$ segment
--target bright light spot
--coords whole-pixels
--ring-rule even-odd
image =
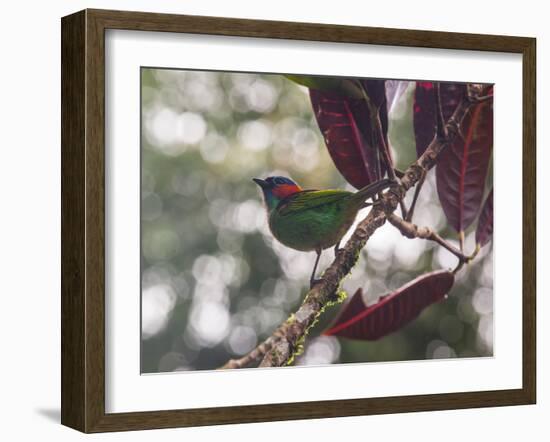
[[[388,288],[384,280],[380,278],[373,278],[363,285],[363,293],[362,298],[365,305],[369,307],[378,303],[381,297],[388,294]]]
[[[413,241],[407,239],[403,239],[399,245],[395,248],[394,252],[398,263],[401,268],[409,269],[413,269],[418,266],[418,262],[424,253],[426,248],[426,241],[419,240]]]
[[[446,269],[452,269],[457,266],[458,261],[457,257],[444,248],[442,247],[436,247],[434,255],[435,267]],[[446,238],[447,242],[453,245],[458,248],[460,243],[451,239]]]
[[[163,330],[167,324],[176,303],[177,296],[169,285],[156,285],[143,290],[142,295],[142,335],[144,339],[148,339]]]
[[[230,318],[228,309],[221,303],[208,301],[204,302],[200,301],[192,309],[189,315],[190,325],[194,335],[202,346],[212,347],[218,344],[226,337],[229,328]]]
[[[493,312],[493,290],[485,287],[482,287],[477,289],[474,293],[473,297],[472,304],[477,313],[481,315],[485,315]]]
[[[233,329],[230,335],[228,343],[231,351],[235,354],[242,355],[247,353],[253,349],[257,341],[257,337],[255,331],[251,327],[245,326],[238,326]]]
[[[294,132],[292,138],[291,142],[293,149],[297,152],[301,152],[305,156],[310,155],[317,152],[319,146],[318,139],[314,131],[307,127],[301,127]]]
[[[228,253],[236,253],[241,251],[244,239],[241,233],[226,229],[220,228],[217,235],[217,243],[221,251]]]
[[[263,113],[270,112],[275,106],[277,97],[277,93],[273,85],[269,82],[259,78],[248,87],[248,92],[246,97],[248,105],[252,110]]]
[[[186,96],[190,99],[190,103],[193,109],[209,112],[217,112],[222,102],[222,93],[219,88],[212,84],[208,84],[204,82],[204,78],[208,78],[208,76],[203,76],[203,78],[193,80],[186,83],[183,89]]]
[[[179,114],[170,108],[164,107],[150,113],[147,117],[145,123],[146,135],[153,146],[158,150],[166,155],[175,156],[185,152],[185,144],[196,144],[206,135],[206,123],[201,115],[193,112],[186,112]]]
[[[391,259],[396,246],[402,237],[399,231],[387,223],[374,233],[367,243],[367,250],[369,258],[375,259],[376,261],[390,263],[387,265],[391,265]]]
[[[259,318],[261,326],[260,328],[263,333],[271,333],[275,327],[279,326],[286,317],[285,312],[278,308],[261,308]]]
[[[252,83],[258,78],[258,75],[249,73],[232,73],[230,74],[229,74],[231,81],[235,86],[237,86],[245,88],[249,88]]]
[[[197,282],[208,285],[215,282],[220,280],[220,277],[222,269],[221,265],[219,261],[216,257],[208,255],[201,255],[194,261],[192,269],[192,273]]]
[[[393,98],[392,102],[388,102],[389,113],[392,119],[398,120],[404,118],[409,110],[406,105],[406,100],[401,98],[404,98],[405,94],[410,93],[410,88],[415,88],[415,82],[402,81],[392,80],[387,81],[395,84],[391,85],[396,87],[396,92]]]
[[[228,254],[223,254],[218,258],[222,266],[221,278],[226,285],[230,285],[235,287],[239,287],[247,281],[250,273],[250,268],[246,261]]]
[[[426,354],[427,358],[434,359],[445,359],[452,358],[456,357],[456,352],[452,348],[448,346],[446,342],[439,340],[432,340],[428,345],[426,350]]]
[[[285,246],[276,241],[275,240],[272,244],[273,249],[279,258],[285,276],[292,280],[301,280],[309,276],[313,268],[315,257],[314,253],[307,253],[296,251]]]
[[[485,349],[492,352],[493,346],[493,314],[489,314],[481,317],[478,326],[478,339],[482,342],[478,342],[478,346],[485,347]]]
[[[199,301],[209,301],[219,303],[226,305],[230,304],[229,303],[229,293],[226,286],[220,279],[205,282],[197,283],[193,291],[193,299]]]
[[[214,164],[218,164],[224,161],[229,150],[229,145],[225,137],[215,134],[208,134],[202,141],[200,145],[200,153],[204,160],[210,163]]]
[[[318,140],[314,132],[308,128],[301,128],[295,132],[292,138],[292,145],[293,149],[292,160],[293,164],[300,170],[304,172],[308,172],[314,169],[318,164],[320,159],[319,154],[319,149]]]
[[[337,338],[329,336],[321,336],[311,340],[308,344],[305,352],[298,362],[298,365],[314,365],[331,364],[338,360],[340,353],[340,345]]]
[[[262,225],[266,217],[263,205],[258,200],[249,199],[237,205],[233,215],[233,227],[237,230],[248,233],[252,232],[258,229],[258,227]]]
[[[205,136],[206,130],[206,124],[203,118],[200,114],[189,112],[185,112],[179,116],[177,123],[177,131],[178,141],[181,141],[187,144],[193,144],[197,143]]]
[[[491,250],[491,254],[484,260],[483,265],[482,271],[478,279],[479,284],[488,287],[493,287],[494,270],[493,267],[493,255]]]
[[[151,118],[147,122],[146,126],[153,138],[153,143],[162,146],[174,143],[177,141],[177,134],[178,114],[169,108],[162,108],[153,114]]]
[[[142,274],[142,286],[147,287],[155,285],[164,284],[170,284],[171,278],[171,271],[167,268],[161,265],[155,265],[145,269]]]
[[[246,149],[253,151],[261,151],[267,148],[271,144],[272,136],[272,131],[271,127],[267,122],[260,120],[253,121],[249,121],[241,124],[238,130],[238,135],[239,140]]]
[[[432,356],[433,359],[446,359],[456,357],[456,354],[453,349],[445,345],[443,345],[438,347],[433,351]]]

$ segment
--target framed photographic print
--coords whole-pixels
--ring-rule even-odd
[[[97,10],[87,10],[62,18],[62,423],[85,432],[94,432],[526,404],[536,402],[535,311],[535,39],[528,38]]]

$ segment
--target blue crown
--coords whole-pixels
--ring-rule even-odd
[[[270,186],[285,185],[296,185],[296,183],[290,179],[286,177],[278,176],[273,176],[265,179],[265,180]]]

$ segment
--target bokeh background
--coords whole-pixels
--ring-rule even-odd
[[[289,176],[306,188],[351,188],[341,177],[331,161],[311,109],[307,90],[278,75],[265,74],[210,72],[142,68],[142,175],[141,230],[142,308],[141,373],[212,369],[251,350],[298,308],[307,288],[315,254],[294,251],[274,241],[270,233],[259,190],[250,179],[277,174]],[[336,314],[340,306],[328,308],[307,339],[305,350],[296,360],[296,365],[409,360],[491,356],[493,352],[493,243],[484,247],[474,262],[460,272],[448,299],[426,309],[417,320],[395,333],[374,342],[319,336]],[[368,303],[428,271],[456,266],[457,260],[450,253],[428,241],[406,239],[388,223],[371,237],[350,277],[342,285],[351,294],[362,286]],[[416,158],[411,114],[414,83],[410,84],[399,105],[391,112],[389,138],[399,168],[404,169]],[[433,170],[428,176],[415,213],[414,223],[431,227],[456,244],[456,235],[447,226],[437,198]],[[332,261],[333,251],[326,250],[320,262],[320,271]],[[467,232],[466,251],[474,250],[474,232]]]

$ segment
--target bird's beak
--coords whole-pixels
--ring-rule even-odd
[[[253,181],[257,184],[263,189],[268,188],[269,186],[269,184],[264,180],[257,178],[253,178]]]

